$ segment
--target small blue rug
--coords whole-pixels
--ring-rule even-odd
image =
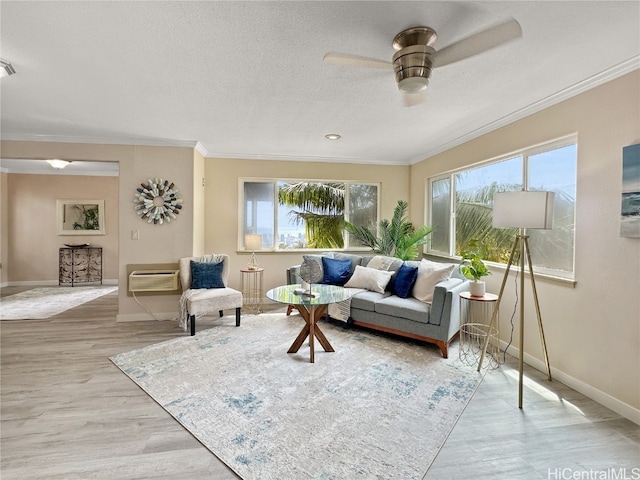
[[[482,374],[458,361],[457,343],[450,348],[449,359],[442,358],[437,347],[322,322],[321,328],[336,351],[326,353],[316,341],[315,364],[309,363],[309,350],[306,344],[295,355],[286,352],[305,322],[297,314],[287,317],[281,313],[243,316],[242,325],[236,328],[232,317],[224,317],[208,330],[112,357],[114,363],[221,460],[245,480],[354,479],[422,479],[482,379]]]

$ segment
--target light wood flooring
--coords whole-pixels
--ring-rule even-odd
[[[239,478],[109,361],[108,356],[184,335],[174,321],[116,323],[117,296],[108,295],[48,319],[0,322],[1,352],[1,454],[0,474],[1,480],[71,479],[218,479],[222,480]],[[625,468],[627,477],[610,476],[606,478],[640,478],[640,427],[556,381],[548,382],[540,372],[528,368],[523,410],[517,409],[517,362],[508,357],[507,365],[496,371],[489,372],[424,478],[428,480],[605,478],[593,476],[572,477],[573,472],[603,471],[618,472]],[[9,287],[0,290],[1,297],[16,293],[27,288]],[[204,320],[198,323],[198,329],[213,328],[213,321]]]

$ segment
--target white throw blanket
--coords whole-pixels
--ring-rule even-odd
[[[366,291],[366,289],[356,288],[346,288],[353,292],[352,296],[346,300],[333,304],[328,304],[327,312],[330,317],[337,320],[348,322],[350,317],[351,303],[352,298],[357,294]],[[378,270],[387,271],[391,268],[394,258],[392,257],[381,256],[375,255],[366,266],[369,268],[374,268]]]
[[[351,300],[353,296],[359,293],[366,291],[365,289],[355,288],[345,288],[345,290],[349,290],[353,294],[348,299],[337,303],[329,304],[327,310],[328,315],[333,319],[342,321],[347,322],[350,316],[351,304]]]
[[[182,331],[187,331],[188,318],[187,301],[198,290],[188,289],[182,293],[179,303],[179,307],[180,315],[178,319],[179,321],[179,326],[184,330]],[[223,256],[219,254],[208,254],[203,256],[197,261],[204,262],[213,263],[217,263],[223,260]]]

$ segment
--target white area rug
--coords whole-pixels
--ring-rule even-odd
[[[37,288],[0,298],[0,320],[39,319],[46,319],[107,294],[117,291],[118,286],[76,286],[72,287],[49,287]]]
[[[320,479],[422,479],[482,379],[482,374],[458,361],[457,343],[450,348],[449,359],[442,359],[438,348],[323,322],[320,326],[336,351],[327,354],[316,341],[315,363],[310,365],[308,343],[295,354],[286,353],[304,323],[299,315],[287,317],[283,314],[243,315],[241,327],[236,327],[232,318],[225,318],[208,330],[112,357],[114,363],[199,440],[243,479],[277,480]]]

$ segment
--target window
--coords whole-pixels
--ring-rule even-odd
[[[307,249],[336,249],[360,247],[356,240],[347,235],[344,229],[344,222],[348,221],[359,226],[377,225],[379,208],[379,185],[347,181],[336,181],[332,182],[267,179],[241,179],[240,191],[242,195],[242,214],[239,246],[243,246],[244,235],[251,233],[261,233],[263,248],[278,250]]]
[[[507,263],[516,233],[516,229],[493,229],[492,224],[493,193],[505,191],[532,190],[555,192],[554,211],[554,225],[552,230],[529,230],[531,254],[535,269],[539,272],[566,278],[573,278],[574,268],[574,235],[577,147],[576,139],[572,137],[525,150],[478,166],[430,179],[429,184],[430,212],[430,224],[435,227],[429,247],[428,252],[435,255],[458,256],[463,249],[467,248],[471,239],[479,239],[484,259],[499,263]]]

